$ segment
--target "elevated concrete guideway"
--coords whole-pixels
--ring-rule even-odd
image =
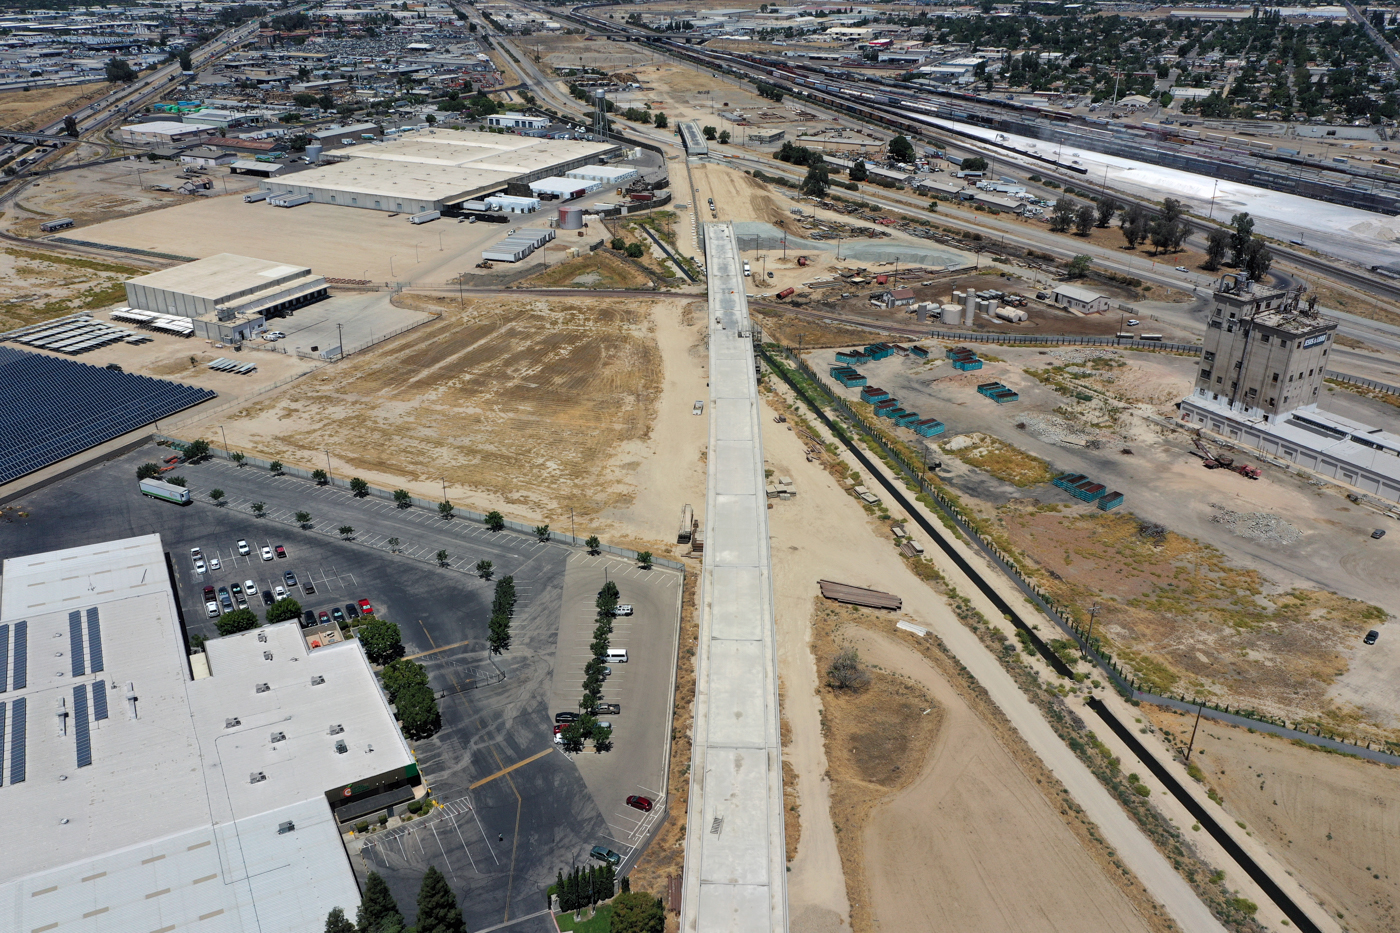
[[[709,223],[703,229],[709,280],[710,417],[705,548],[700,587],[701,610],[689,812],[680,929],[689,933],[786,933],[788,926],[776,643],[766,494],[754,354],[738,244],[730,225]]]

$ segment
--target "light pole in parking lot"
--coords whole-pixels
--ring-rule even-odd
[[[225,428],[220,424],[221,435],[223,436],[225,452],[227,454],[229,451]]]
[[[446,487],[445,482],[445,478],[441,479],[443,490],[443,502],[449,501]]]
[[[327,460],[327,478],[329,483],[331,471],[331,462],[329,453],[328,449],[325,449]]]

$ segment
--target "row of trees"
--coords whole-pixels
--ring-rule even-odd
[[[564,911],[581,911],[614,897],[615,869],[610,863],[600,866],[574,867],[567,877],[559,870],[553,890],[559,898],[559,910]]]
[[[569,725],[561,734],[565,751],[572,753],[582,752],[584,741],[591,739],[597,751],[605,751],[611,748],[611,729],[598,724],[596,716],[602,693],[606,663],[604,659],[609,649],[614,616],[620,599],[620,593],[615,583],[608,581],[600,590],[595,600],[597,612],[594,637],[590,647],[591,658],[584,668],[583,694],[579,704],[582,715],[577,722]]]
[[[763,82],[756,82],[756,87],[758,95],[763,98],[779,103],[783,100],[784,94],[781,89],[773,85]]]
[[[400,658],[384,667],[380,673],[381,681],[389,700],[393,704],[402,723],[405,736],[411,739],[425,739],[436,733],[442,724],[435,695],[430,687],[427,672],[423,666],[409,659]]]
[[[369,872],[361,902],[354,923],[346,917],[342,908],[332,908],[327,917],[324,933],[408,933],[403,916],[385,881],[377,872]],[[467,933],[461,909],[446,879],[435,866],[430,866],[423,875],[417,899],[416,933]]]
[[[488,644],[491,651],[497,655],[510,648],[511,642],[510,626],[517,598],[513,577],[507,576],[497,582],[489,624]]]

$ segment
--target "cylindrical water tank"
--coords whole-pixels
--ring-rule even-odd
[[[987,313],[994,316],[999,305],[999,299],[989,299],[987,302]]]
[[[309,164],[317,164],[323,151],[322,145],[313,143],[307,146],[305,152],[305,156]]]
[[[964,297],[964,309],[970,313],[976,311],[977,295],[969,290]]]
[[[569,230],[581,230],[583,225],[583,209],[579,206],[563,206],[558,209],[558,224],[560,229]]]
[[[925,323],[927,319],[929,305],[926,303],[921,303],[916,308],[916,323]]]
[[[952,303],[942,305],[941,323],[951,326],[957,326],[960,322],[962,307],[958,304]]]
[[[975,296],[970,300],[964,310],[964,316],[963,325],[970,327],[975,323],[975,305],[971,302],[975,301]]]
[[[995,308],[993,313],[997,318],[1014,323],[1019,322],[1023,313],[1013,308],[1005,307]]]

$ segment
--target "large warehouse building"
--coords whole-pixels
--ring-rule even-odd
[[[127,302],[132,309],[193,319],[194,335],[227,342],[246,340],[264,327],[267,318],[284,315],[299,307],[328,297],[326,280],[305,267],[223,253],[132,279],[126,283]]]
[[[473,131],[439,130],[336,151],[343,161],[270,181],[266,186],[273,196],[309,196],[312,202],[393,212],[454,211],[467,201],[480,199],[517,185],[514,194],[525,194],[528,183],[621,157],[626,150],[614,144],[547,139]]]
[[[189,656],[161,538],[149,535],[5,560],[0,595],[0,664],[6,688],[0,695],[4,771],[0,799],[11,844],[0,848],[0,913],[5,931],[200,931],[204,933],[299,933],[322,928],[332,907],[353,915],[361,897],[338,820],[370,800],[411,799],[422,778],[357,640],[309,650],[295,620],[208,641],[204,655]]]

